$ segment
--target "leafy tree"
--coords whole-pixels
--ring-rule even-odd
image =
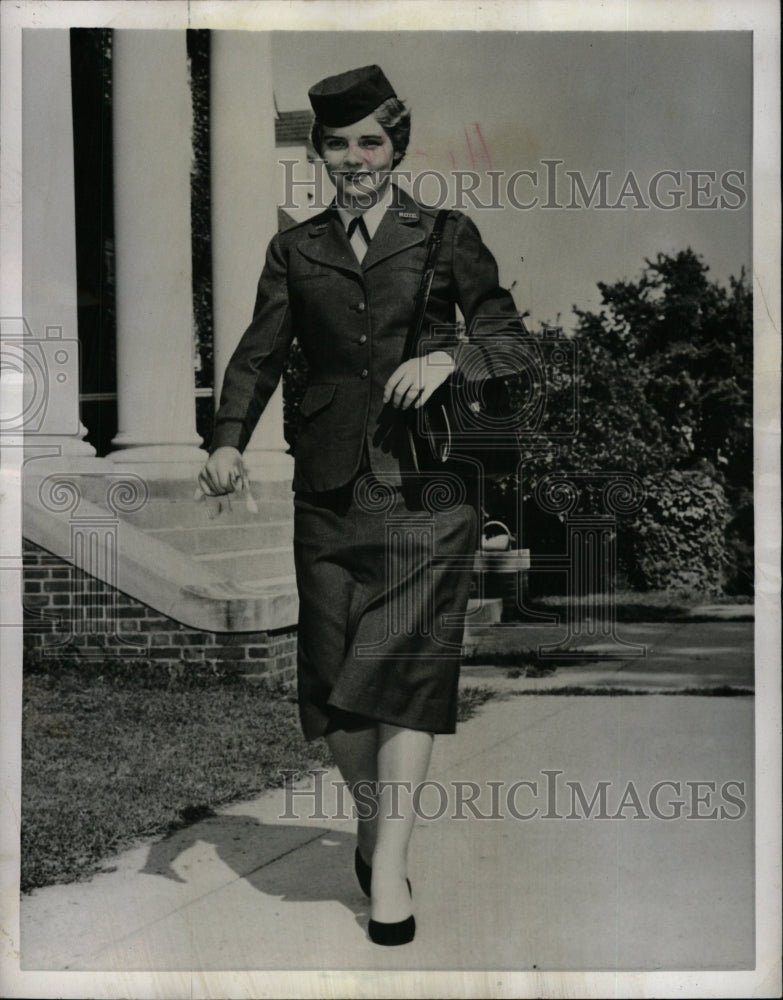
[[[739,278],[731,278],[728,289],[708,280],[708,266],[690,249],[672,255],[658,254],[654,263],[648,260],[640,281],[599,284],[604,308],[598,315],[575,308],[583,362],[582,417],[611,423],[620,433],[624,448],[638,459],[637,471],[643,474],[671,468],[710,468],[735,502],[752,485],[752,294],[743,268]],[[576,447],[594,437],[585,419]],[[596,412],[609,402],[604,416]],[[614,390],[606,384],[619,380]]]
[[[725,287],[709,280],[708,267],[692,249],[669,255],[660,253],[646,264],[639,280],[598,284],[603,302],[598,313],[573,308],[577,318],[575,336],[579,357],[578,432],[559,448],[544,439],[526,441],[527,459],[522,487],[525,502],[525,544],[535,548],[552,533],[551,519],[536,510],[530,494],[537,479],[547,471],[598,472],[627,471],[654,481],[657,493],[654,505],[659,510],[666,473],[700,473],[726,495],[731,513],[725,532],[728,590],[749,592],[752,586],[753,519],[752,514],[752,293],[744,270]],[[685,486],[682,477],[669,476],[673,503],[688,505],[699,492]],[[501,483],[489,503],[509,514],[514,482]],[[640,540],[629,537],[620,524],[620,557],[633,564]],[[714,510],[704,516],[713,543],[716,536]],[[712,489],[704,489],[704,503],[722,504]]]
[[[214,346],[212,282],[211,201],[210,191],[211,183],[209,95],[210,87],[210,31],[205,29],[188,29],[186,34],[193,120],[191,178],[191,252],[192,258],[195,379],[197,388],[208,388],[214,384]],[[215,399],[201,396],[196,399],[196,419],[198,431],[208,446],[211,437]]]

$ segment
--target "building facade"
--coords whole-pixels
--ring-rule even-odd
[[[198,659],[250,673],[291,668],[294,663],[297,604],[291,550],[292,531],[290,485],[293,464],[283,437],[282,389],[272,399],[245,453],[253,497],[217,506],[198,498],[196,476],[207,455],[196,425],[196,399],[214,398],[230,355],[248,322],[266,245],[278,226],[279,180],[275,135],[301,156],[306,122],[277,116],[272,88],[270,35],[220,31],[209,36],[209,237],[211,245],[211,348],[214,370],[212,387],[196,386],[193,292],[193,108],[187,32],[116,30],[111,40],[111,128],[115,350],[106,353],[116,391],[116,432],[99,455],[82,420],[82,406],[113,399],[115,393],[85,393],[79,364],[79,285],[77,279],[73,61],[69,31],[26,30],[23,39],[23,317],[4,319],[4,366],[25,373],[20,403],[2,429],[24,431],[23,553],[27,645],[42,655],[113,655],[159,660],[174,671],[176,664]]]

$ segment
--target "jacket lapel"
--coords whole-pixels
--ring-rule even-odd
[[[365,272],[390,257],[424,242],[426,234],[417,217],[415,222],[400,219],[400,214],[390,208],[385,215],[369,247],[362,263],[362,267]]]
[[[418,206],[406,193],[395,187],[395,197],[392,204],[386,212],[370,244],[361,264],[357,260],[338,214],[331,208],[311,222],[306,231],[306,238],[299,241],[298,246],[300,252],[313,262],[359,275],[392,256],[425,242],[427,234]]]
[[[419,209],[415,202],[401,190],[395,187],[395,197],[393,203],[386,212],[370,244],[362,263],[362,269],[366,271],[392,256],[404,251],[425,241],[427,233],[421,221]]]
[[[318,264],[361,275],[362,269],[354,253],[337,212],[332,209],[312,221],[306,230],[306,237],[298,242],[298,250],[310,260]]]

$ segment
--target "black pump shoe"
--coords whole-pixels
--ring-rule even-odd
[[[370,919],[368,926],[369,937],[373,943],[385,946],[397,946],[409,943],[414,939],[416,927],[414,915],[412,915],[404,920],[391,923],[380,922]]]
[[[372,867],[366,862],[357,846],[355,850],[355,873],[361,889],[364,894],[369,898],[371,894],[371,887]]]

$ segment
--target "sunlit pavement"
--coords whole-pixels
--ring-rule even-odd
[[[467,685],[493,674],[500,697],[488,702],[454,736],[437,739],[428,787],[420,795],[410,871],[418,933],[413,944],[389,949],[370,944],[365,931],[370,907],[353,878],[353,821],[340,816],[332,771],[323,777],[323,799],[313,778],[303,779],[294,798],[280,790],[237,804],[166,839],[147,842],[106,863],[109,870],[84,883],[48,887],[22,899],[22,965],[26,970],[206,970],[409,969],[520,970],[739,969],[753,966],[753,698],[650,692],[726,688],[739,692],[753,688],[752,625],[744,622],[627,626],[619,633],[628,641],[647,644],[647,655],[613,663],[569,664],[542,678],[506,677],[509,667],[469,667]],[[561,684],[562,688],[583,687],[588,694],[547,693],[526,697],[536,684]]]

